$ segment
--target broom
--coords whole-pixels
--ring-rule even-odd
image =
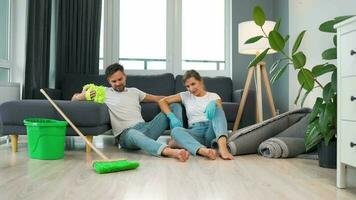
[[[85,140],[86,144],[90,146],[90,148],[94,150],[103,160],[96,160],[92,162],[92,166],[96,172],[100,174],[120,171],[134,169],[138,167],[140,163],[136,162],[133,162],[125,160],[111,160],[95,147],[83,134],[71,121],[46,93],[43,89],[40,89],[40,91],[49,101],[61,115],[70,125],[80,137],[84,140]]]

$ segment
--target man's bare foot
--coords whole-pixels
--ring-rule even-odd
[[[208,148],[204,147],[203,147],[198,150],[198,154],[199,154],[212,160],[215,160],[217,156],[216,154],[217,154],[215,150],[213,149]]]
[[[169,157],[178,159],[179,161],[184,162],[187,160],[188,160],[189,156],[189,152],[183,149],[173,149],[169,147],[167,147],[162,151],[162,155]]]
[[[226,149],[224,150],[219,150],[220,157],[225,160],[234,160],[234,158],[230,152]]]
[[[171,148],[176,149],[181,148],[175,141],[174,139],[169,139],[167,145]]]

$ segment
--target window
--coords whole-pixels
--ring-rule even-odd
[[[0,53],[0,81],[8,82],[10,78],[10,21],[11,17],[10,8],[10,0],[4,0],[0,1]]]
[[[224,70],[225,59],[224,54],[225,24],[224,25],[225,18],[224,1],[210,0],[183,0],[182,3],[182,69],[185,70],[191,69],[202,70]]]
[[[182,74],[184,70],[195,69],[200,71],[202,75],[209,75],[214,76],[221,75],[230,76],[230,6],[231,0],[193,0],[195,1],[184,0],[104,0],[103,21],[101,45],[100,57],[103,61],[101,66],[106,66],[114,62],[119,62],[123,64],[128,73],[142,74],[150,74],[168,72],[175,74]]]

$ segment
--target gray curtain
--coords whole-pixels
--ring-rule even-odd
[[[56,88],[60,88],[63,75],[68,73],[87,74],[99,74],[99,54],[100,34],[101,8],[102,0],[59,0],[57,7],[57,27],[56,50]]]
[[[34,89],[40,88],[44,88],[48,87],[49,68],[50,58],[50,41],[51,19],[51,0],[32,0],[28,2],[28,15],[27,38],[26,52],[25,79],[25,85],[24,98],[32,98],[33,96]]]

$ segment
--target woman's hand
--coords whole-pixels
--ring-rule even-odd
[[[170,121],[170,125],[172,129],[176,127],[183,127],[183,125],[181,121],[174,115],[175,114],[171,112],[166,116],[168,117]]]
[[[216,100],[212,100],[214,101],[209,102],[208,106],[207,104],[205,111],[203,112],[206,113],[206,117],[210,120],[212,120],[214,118],[217,105]]]

